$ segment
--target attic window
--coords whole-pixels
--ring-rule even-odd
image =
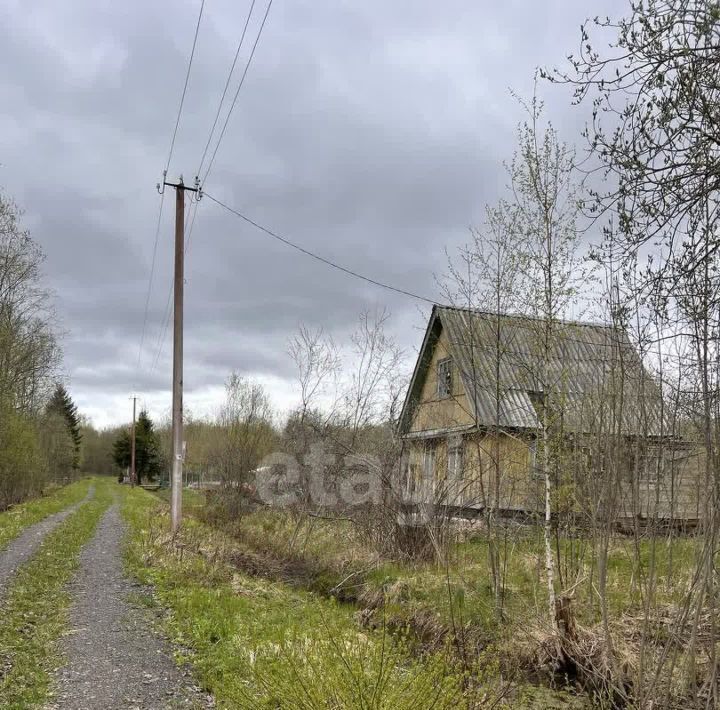
[[[536,414],[540,417],[543,416],[546,403],[546,397],[544,391],[537,391],[531,390],[527,392]]]
[[[437,361],[437,394],[439,398],[446,398],[451,396],[452,392],[452,361],[450,357]]]

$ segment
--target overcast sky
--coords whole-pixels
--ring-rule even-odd
[[[495,201],[507,183],[502,162],[511,156],[515,126],[523,114],[508,90],[530,95],[535,66],[560,65],[579,42],[579,25],[586,16],[623,11],[622,0],[569,2],[565,0],[491,2],[404,0],[275,0],[205,190],[308,248],[377,279],[432,298],[438,296],[433,275],[444,271],[445,253],[466,241],[468,225],[481,223],[485,203]],[[0,185],[25,211],[25,224],[47,253],[46,273],[57,298],[69,388],[81,410],[101,426],[128,420],[130,392],[136,389],[153,414],[164,415],[170,408],[171,352],[170,329],[158,358],[171,277],[174,197],[166,196],[141,365],[137,367],[159,201],[155,186],[166,162],[200,1],[4,0],[0,12]],[[300,323],[323,328],[342,344],[362,310],[388,307],[393,314],[388,328],[414,359],[429,307],[337,273],[275,242],[205,199],[199,207],[186,264],[185,402],[196,415],[213,410],[231,370],[265,382],[278,409],[291,408],[297,395],[287,344]],[[234,0],[207,0],[169,176],[191,180],[198,166],[249,6]],[[540,85],[549,113],[566,140],[575,141],[586,116],[571,104],[567,88]],[[242,69],[266,4],[258,0],[239,65]]]

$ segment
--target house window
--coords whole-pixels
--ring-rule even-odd
[[[538,443],[537,439],[534,439],[529,442],[528,447],[529,457],[528,455],[529,470],[530,476],[534,478],[544,478],[544,475],[540,465],[538,463],[537,459]]]
[[[593,458],[592,453],[590,448],[586,446],[580,446],[579,449],[579,464],[584,472],[589,472],[592,468]]]
[[[452,440],[448,442],[448,460],[447,464],[448,476],[460,480],[463,476],[463,448],[462,439]]]
[[[452,362],[451,358],[446,358],[437,362],[437,393],[439,398],[446,398],[451,396],[452,392]]]
[[[401,488],[404,492],[406,496],[410,495],[414,489],[414,479],[413,468],[410,457],[409,452],[405,451],[402,455],[401,462],[401,470],[402,474],[401,483]]]
[[[435,470],[435,451],[434,446],[426,443],[423,454],[423,476],[425,481],[429,483],[434,480]]]
[[[661,478],[662,472],[662,461],[658,452],[641,455],[638,462],[639,474],[639,481],[644,483],[657,484]]]

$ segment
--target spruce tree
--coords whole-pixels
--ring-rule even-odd
[[[127,430],[123,430],[113,444],[113,459],[115,463],[121,471],[118,476],[118,482],[122,483],[124,475],[124,471],[130,466],[131,460],[131,445],[130,436]]]
[[[80,420],[77,407],[73,401],[65,388],[61,383],[57,383],[56,388],[47,406],[46,411],[49,415],[59,415],[64,421],[71,439],[73,452],[72,461],[72,469],[77,471],[80,467],[80,456],[82,436],[80,429]]]
[[[154,428],[153,424],[146,411],[142,410],[139,415],[136,428],[136,460],[137,480],[139,485],[143,476],[149,479],[154,478],[159,475],[161,468],[161,460],[159,440]]]
[[[139,415],[136,425],[136,465],[137,483],[140,484],[144,478],[152,479],[159,475],[161,468],[161,459],[159,439],[155,431],[154,426],[146,411],[142,410]],[[127,469],[131,462],[131,438],[128,430],[123,430],[119,435],[113,446],[113,459],[120,469]]]

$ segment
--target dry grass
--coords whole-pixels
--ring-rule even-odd
[[[386,561],[367,545],[361,533],[348,521],[294,516],[284,511],[261,510],[223,527],[238,544],[228,559],[236,569],[259,578],[273,579],[355,604],[357,623],[370,630],[387,629],[409,640],[417,653],[451,652],[466,669],[491,652],[497,660],[496,673],[514,682],[520,677],[551,686],[567,684],[582,689],[602,707],[629,707],[656,700],[692,707],[710,692],[713,626],[709,614],[704,614],[695,639],[693,669],[697,679],[690,689],[679,681],[687,675],[689,659],[688,636],[694,624],[682,615],[681,602],[690,587],[697,542],[691,537],[635,539],[618,536],[611,541],[608,564],[607,595],[611,622],[608,639],[601,622],[597,572],[592,539],[560,539],[561,554],[565,560],[565,584],[570,586],[577,632],[573,638],[560,639],[548,626],[541,546],[537,528],[515,527],[505,537],[503,619],[498,617],[491,582],[487,540],[476,530],[461,529],[449,547],[443,563]]]

